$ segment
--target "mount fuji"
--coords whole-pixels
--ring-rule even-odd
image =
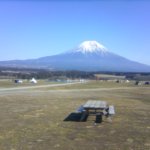
[[[34,68],[42,68],[54,70],[69,70],[90,71],[104,71],[125,72],[150,72],[150,66],[133,61],[113,53],[107,50],[108,49],[101,44],[95,41],[85,41],[78,46],[78,47],[60,54],[55,55],[51,56],[43,57],[37,59],[23,60],[2,61],[0,61],[0,66],[11,67],[15,67]]]

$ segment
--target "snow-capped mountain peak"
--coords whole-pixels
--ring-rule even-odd
[[[82,43],[79,46],[74,49],[55,55],[43,57],[37,59],[23,60],[2,61],[0,61],[0,66],[5,67],[28,68],[38,68],[49,69],[55,71],[96,71],[117,72],[150,72],[150,66],[146,65],[133,61],[132,61],[109,51],[101,44],[95,41],[86,41]]]
[[[85,41],[81,43],[76,50],[76,51],[84,53],[91,52],[91,53],[94,52],[103,52],[101,53],[107,52],[107,49],[101,44],[96,41]]]

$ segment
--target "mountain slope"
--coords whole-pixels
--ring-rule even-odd
[[[136,62],[132,61],[108,51],[104,46],[99,43],[95,41],[86,41],[82,43],[78,46],[78,47],[70,51],[60,54],[51,56],[43,57],[37,59],[12,61],[6,61],[0,62],[0,66],[18,67],[47,68],[54,70],[71,70],[92,71],[108,71],[129,72],[150,72],[150,66],[146,65]]]

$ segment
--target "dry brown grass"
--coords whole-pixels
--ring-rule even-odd
[[[80,89],[74,91],[66,89],[67,90],[52,90],[46,89],[30,90],[4,94],[0,94],[0,150],[71,150],[98,150],[102,149],[107,150],[149,150],[150,148],[150,108],[150,91],[150,87],[141,87],[125,89],[95,90],[94,92],[94,87],[99,85],[93,84],[95,85],[89,84],[84,87],[89,89],[93,86],[91,91],[80,91],[84,88],[82,84]],[[94,125],[95,117],[90,116],[86,122],[73,122],[63,121],[66,117],[78,107],[78,106],[90,99],[106,100],[109,104],[113,104],[116,109],[116,114],[113,118],[113,122],[111,123],[105,118],[103,118],[104,121],[100,124]],[[79,85],[71,85],[70,88],[77,89],[73,86],[81,86]],[[108,85],[105,87],[109,88]]]

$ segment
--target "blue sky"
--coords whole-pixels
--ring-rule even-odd
[[[150,65],[150,1],[146,0],[131,0],[133,1],[126,0],[122,1],[116,0],[113,1],[109,0],[97,0],[93,1],[85,0],[81,1],[77,0],[69,1],[65,0],[47,1],[38,0],[10,1],[1,1],[0,2],[0,60],[22,59],[35,58],[57,54],[66,51],[75,47],[85,40],[95,40],[101,43],[111,51],[115,53],[130,59],[133,60]]]

